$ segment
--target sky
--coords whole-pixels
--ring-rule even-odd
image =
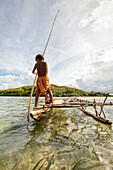
[[[51,84],[64,85],[81,89],[86,91],[90,91],[113,92],[113,0],[0,0],[0,90],[5,89],[19,87],[33,84],[34,76],[36,76],[31,73],[35,63],[35,56],[40,53],[43,54],[44,49],[53,23],[54,18],[58,10],[60,10],[58,15],[48,47],[45,54],[45,59],[48,63],[49,72],[48,74]]]

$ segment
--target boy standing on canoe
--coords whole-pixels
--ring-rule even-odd
[[[44,58],[43,55],[39,54],[37,54],[35,60],[36,60],[36,64],[35,65],[32,72],[34,74],[38,74],[38,77],[36,85],[36,90],[35,105],[36,109],[37,107],[38,100],[40,95],[45,95],[43,94],[48,93],[50,96],[51,102],[53,105],[53,96],[50,88],[51,88],[49,83],[49,79],[47,75],[48,75],[48,67],[47,62],[44,62]],[[34,71],[37,69],[37,72]]]

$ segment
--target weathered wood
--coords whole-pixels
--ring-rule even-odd
[[[86,105],[86,103],[74,102],[70,102],[66,103],[68,102],[56,103],[54,105],[54,100],[53,102],[53,106],[61,105],[65,105],[63,106],[68,105]],[[39,104],[42,106],[48,106],[52,104],[50,104]],[[59,101],[59,100],[58,99],[58,101]]]
[[[70,106],[76,107],[77,106],[78,108],[78,105],[87,107],[92,106],[101,106],[104,104],[99,102],[97,103],[98,102],[94,103],[92,102],[88,103],[84,102],[80,103],[81,102],[68,102],[70,103],[64,102],[66,103],[57,104],[53,104],[53,106],[50,104],[41,104],[41,108],[40,106],[37,108],[35,109],[39,109],[45,107],[43,108],[50,107],[58,107],[56,106],[60,107],[58,106],[65,107],[70,107],[68,106],[72,107]],[[113,103],[109,102],[111,103],[106,103],[103,105],[113,105]]]
[[[43,55],[44,57],[45,53],[45,52],[47,48],[49,41],[53,30],[53,26],[54,27],[57,16],[60,10],[58,10],[54,20],[53,23],[49,36],[44,50]]]
[[[93,106],[95,110],[96,116],[98,116],[98,113],[96,109],[96,101],[95,98],[93,103],[95,104]]]
[[[106,118],[104,111],[102,110],[105,120]]]
[[[109,92],[106,96],[102,105],[101,108],[99,115],[100,117],[102,110],[103,112],[103,108],[107,99],[108,95],[109,97]]]
[[[102,123],[106,124],[111,125],[112,123],[110,120],[96,116],[92,111],[85,109],[87,108],[82,109],[84,108],[78,108],[86,114],[92,117],[96,120]]]
[[[52,105],[54,106],[50,105],[43,105],[45,106],[40,106],[36,108],[33,108],[33,110],[38,110],[46,108],[67,108],[76,107],[80,107],[82,105]]]
[[[37,76],[38,75],[36,75],[34,80],[31,92],[29,104],[27,116],[28,123],[30,121],[29,116],[31,104],[33,91],[34,89],[35,84]]]
[[[78,108],[88,115],[93,117],[95,119],[105,124],[112,124],[112,122],[106,119],[104,112],[103,115],[104,113],[104,118],[99,117],[96,109],[96,106],[101,106],[99,107],[103,106],[103,103],[99,102],[97,103],[94,99],[94,102],[90,102],[88,103],[87,101],[77,102],[79,101],[75,102],[66,102],[65,100],[65,102],[62,100],[54,100],[54,104],[53,105],[51,104],[43,104],[40,106],[36,108],[33,108],[33,110],[30,114],[30,115],[33,119],[37,121],[41,120],[46,117],[47,117],[49,110],[49,109],[56,108],[74,108],[74,107]],[[90,107],[88,106],[93,106],[95,110],[96,114],[96,115],[92,112],[89,110],[88,110],[85,108],[83,107]],[[109,102],[111,103],[104,103],[104,105],[110,105],[112,104],[113,106],[113,103]],[[82,106],[82,110],[81,108]],[[102,111],[103,113],[103,110]]]
[[[44,109],[33,111],[30,112],[30,116],[36,121],[39,121],[43,119],[48,117],[49,116],[51,112],[51,108],[46,108]]]

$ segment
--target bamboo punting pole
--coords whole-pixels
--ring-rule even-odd
[[[36,75],[34,80],[31,92],[29,104],[27,117],[29,123],[29,120],[30,122],[29,116],[31,104],[33,92],[36,80],[37,76],[38,75]]]
[[[54,20],[53,23],[49,36],[44,50],[43,55],[44,57],[45,53],[45,52],[47,48],[49,42],[53,29],[57,16],[60,10],[58,10]]]
[[[33,91],[34,89],[35,84],[37,77],[37,76],[36,74],[34,81],[31,92],[29,104],[27,117],[28,123],[30,121],[29,116],[31,104]],[[44,56],[46,50],[51,36],[53,29],[57,16],[59,12],[59,10],[58,10],[53,22],[53,23],[49,36],[44,50],[43,55]]]

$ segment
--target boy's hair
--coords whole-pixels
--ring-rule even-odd
[[[42,60],[44,60],[44,56],[42,54],[38,54],[37,56],[36,54],[35,61],[37,61],[37,59]]]

